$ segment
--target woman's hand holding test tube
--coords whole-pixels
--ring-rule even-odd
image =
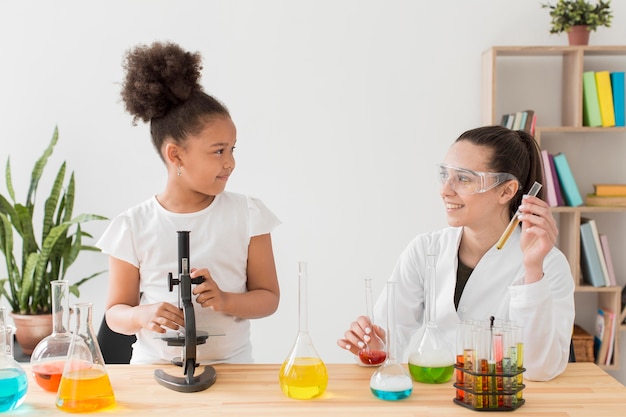
[[[513,231],[520,222],[520,216],[521,212],[519,208],[518,209],[500,238],[496,244],[496,248],[499,250],[503,248]],[[528,194],[533,197],[537,195],[540,190],[542,186],[539,182],[535,182],[531,188]]]

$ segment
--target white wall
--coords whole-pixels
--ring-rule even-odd
[[[480,53],[492,45],[565,45],[567,37],[548,34],[549,15],[539,1],[463,0],[428,2],[407,0],[223,1],[14,1],[0,0],[0,160],[2,168],[10,153],[16,191],[23,200],[31,167],[49,140],[55,125],[60,128],[60,141],[49,163],[48,176],[65,159],[77,177],[76,212],[96,212],[110,217],[162,190],[166,172],[151,145],[147,125],[133,126],[119,99],[122,55],[129,47],[158,40],[173,40],[187,49],[200,51],[204,58],[203,83],[207,91],[226,103],[238,127],[237,169],[227,189],[258,195],[284,222],[272,236],[283,298],[276,314],[253,323],[253,340],[257,362],[283,362],[297,334],[297,260],[308,260],[310,275],[309,328],[318,353],[327,363],[353,360],[334,343],[353,318],[364,310],[362,278],[373,277],[375,294],[382,288],[401,250],[415,234],[446,225],[433,168],[459,133],[480,124]],[[614,27],[593,32],[591,44],[619,44],[626,39],[626,2],[614,1]],[[96,319],[102,316],[107,277],[103,276],[82,287],[81,300],[94,302]],[[85,254],[73,270],[71,280],[108,267],[104,254]],[[97,237],[107,224],[92,223],[86,228]],[[42,199],[50,183],[43,182],[40,190]],[[616,375],[626,382],[625,365]]]

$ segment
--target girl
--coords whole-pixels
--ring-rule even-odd
[[[235,167],[234,151],[236,140],[236,129],[227,109],[213,97],[205,93],[199,84],[201,61],[199,53],[189,53],[172,43],[155,43],[150,46],[138,46],[125,55],[126,76],[121,93],[126,109],[133,117],[133,124],[139,119],[150,124],[152,141],[167,169],[167,182],[162,192],[123,213],[113,220],[97,244],[110,258],[110,277],[106,310],[106,322],[112,330],[124,334],[137,334],[130,363],[165,363],[180,355],[180,347],[170,347],[160,338],[167,331],[177,331],[185,324],[178,303],[177,287],[169,291],[168,273],[178,274],[177,231],[190,231],[191,278],[203,276],[205,281],[193,287],[196,328],[210,334],[206,343],[197,345],[197,360],[204,363],[227,362],[237,363],[252,362],[249,319],[269,316],[278,308],[279,290],[270,233],[280,222],[260,200],[244,195],[223,191]]]
[[[442,198],[450,227],[439,231],[418,235],[402,253],[393,271],[391,280],[397,282],[396,312],[399,348],[406,349],[410,338],[421,325],[424,313],[424,291],[425,255],[433,250],[437,255],[436,314],[438,324],[451,348],[455,347],[457,323],[463,320],[487,320],[490,316],[521,323],[524,328],[524,355],[525,377],[534,380],[548,380],[560,374],[567,364],[574,317],[574,283],[566,257],[555,247],[557,228],[549,207],[541,198],[526,195],[535,181],[543,183],[540,150],[533,137],[522,131],[513,131],[500,126],[489,126],[470,130],[462,134],[450,148],[443,163],[438,166]],[[366,317],[359,317],[336,343],[355,354],[369,339],[371,330],[383,335],[383,330],[372,326]],[[516,229],[502,249],[494,247],[519,206],[521,226]],[[375,307],[376,322],[383,323],[386,319],[386,295],[384,291]]]

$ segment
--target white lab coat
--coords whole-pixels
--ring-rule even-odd
[[[436,271],[436,317],[438,325],[451,349],[455,350],[457,324],[464,320],[488,320],[491,315],[501,320],[520,322],[524,327],[524,377],[533,380],[549,380],[560,374],[567,365],[574,318],[574,284],[567,259],[557,248],[553,248],[544,259],[544,276],[540,281],[527,285],[523,283],[524,273],[520,243],[521,233],[519,227],[500,251],[493,246],[477,264],[468,281],[462,294],[457,311],[454,305],[454,295],[457,272],[458,250],[463,228],[449,227],[436,232],[419,235],[411,242],[401,255],[392,273],[391,280],[396,282],[396,339],[398,355],[406,362],[411,349],[410,341],[422,324],[424,313],[424,298],[425,260],[427,252],[437,254]],[[375,306],[375,322],[386,328],[387,298],[385,287]]]

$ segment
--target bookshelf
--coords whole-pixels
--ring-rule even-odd
[[[583,127],[583,72],[593,70],[626,71],[626,45],[611,46],[493,46],[482,53],[481,119],[483,125],[499,124],[503,114],[528,109],[534,110],[537,117],[535,136],[541,147],[552,153],[565,152],[582,195],[592,192],[592,183],[597,182],[626,182],[626,165],[621,161],[626,150],[626,127]],[[556,207],[552,209],[559,226],[558,246],[568,259],[575,283],[576,309],[576,322],[593,334],[596,310],[601,307],[615,312],[617,320],[617,331],[626,331],[626,325],[622,324],[626,316],[626,311],[621,311],[621,286],[611,287],[594,287],[584,283],[581,276],[580,251],[580,217],[598,218],[599,223],[612,240],[612,253],[621,262],[625,262],[619,254],[626,246],[626,207],[601,207],[580,206],[576,207]],[[605,369],[618,369],[620,364],[619,338],[616,334],[612,364],[601,366]],[[620,276],[617,268],[618,284],[623,285],[626,279]],[[609,170],[612,177],[604,177]],[[587,322],[579,324],[579,317]],[[612,171],[607,168],[615,167]]]

